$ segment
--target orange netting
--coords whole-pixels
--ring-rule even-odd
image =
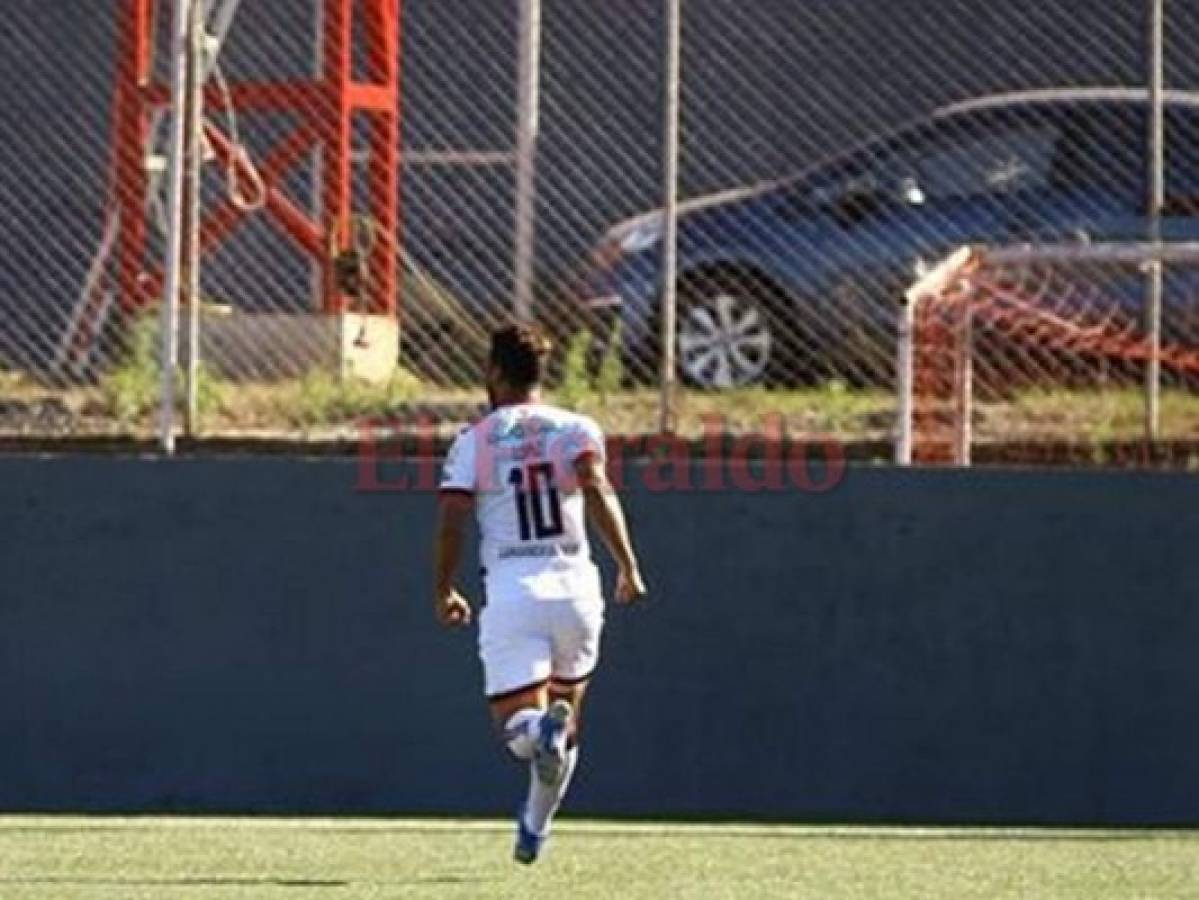
[[[963,441],[969,439],[974,396],[995,397],[1022,385],[1045,389],[1067,386],[1112,387],[1123,379],[1127,387],[1136,383],[1135,367],[1150,360],[1155,352],[1139,323],[1136,303],[1117,300],[1110,276],[1038,266],[990,268],[975,259],[941,290],[921,298],[913,311],[913,461],[928,463],[957,462]],[[1184,375],[1199,376],[1199,347],[1163,340],[1157,352],[1162,368]]]

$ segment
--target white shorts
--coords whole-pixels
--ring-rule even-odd
[[[486,696],[495,699],[552,681],[565,684],[578,683],[588,679],[598,665],[605,604],[599,595],[575,600],[546,600],[519,595],[490,599],[479,616],[479,655],[483,665]]]

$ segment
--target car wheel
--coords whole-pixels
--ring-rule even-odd
[[[680,291],[677,330],[678,369],[682,379],[691,386],[708,390],[720,390],[757,384],[766,380],[776,343],[772,318],[759,293],[747,284],[736,285],[714,280],[698,285],[687,285]]]

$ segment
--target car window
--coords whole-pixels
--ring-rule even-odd
[[[824,171],[807,183],[803,192],[804,199],[813,206],[822,207],[835,206],[858,197],[871,196],[881,200],[894,197],[905,175],[910,175],[910,164],[906,161],[914,144],[923,132],[910,129],[861,148],[834,166]]]
[[[807,192],[806,198],[812,205],[820,207],[834,205],[853,197],[876,193],[882,188],[884,180],[880,171],[863,164],[860,168],[842,169],[826,175],[814,183]]]
[[[1051,123],[941,138],[915,154],[912,163],[912,177],[926,201],[1011,193],[1042,188],[1049,185],[1060,132]]]
[[[1119,197],[1132,208],[1140,208],[1145,194],[1145,137],[1149,123],[1144,109],[1129,104],[1097,105],[1074,109],[1021,109],[958,117],[923,126],[869,147],[807,184],[805,199],[816,206],[830,206],[865,195],[909,205],[980,196],[1000,197],[1053,188],[1071,188],[1097,199]],[[1199,199],[1199,110],[1175,110],[1167,112],[1167,191]]]
[[[987,128],[983,122],[951,123],[946,127],[901,136],[866,149],[850,162],[825,174],[809,187],[807,199],[817,206],[834,205],[853,197],[867,195],[911,205],[948,199],[1016,192],[1047,186],[1051,177],[1060,129],[1050,123],[1014,125]]]

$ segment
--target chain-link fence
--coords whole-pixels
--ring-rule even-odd
[[[666,421],[688,436],[716,421],[738,433],[783,425],[791,432],[886,444],[896,423],[897,322],[906,288],[961,245],[1053,244],[1199,240],[1199,168],[1195,163],[1199,67],[1189,50],[1199,33],[1199,1],[1164,0],[1163,196],[1154,197],[1154,0],[1078,4],[1064,0],[856,0],[850,2],[682,0],[675,391],[661,392],[668,84],[669,0],[343,0],[206,0],[192,54],[203,84],[201,116],[180,116],[180,148],[198,147],[199,193],[187,177],[171,203],[172,3],[167,0],[11,2],[2,53],[6,142],[0,150],[0,195],[10,213],[0,260],[4,327],[0,329],[0,431],[7,433],[153,433],[162,390],[163,298],[173,270],[178,294],[179,426],[199,434],[344,435],[364,419],[434,414],[451,423],[474,414],[488,330],[515,315],[533,314],[560,343],[551,393],[594,413],[613,431],[647,433]],[[1002,432],[1040,442],[1097,434],[1139,440],[1147,417],[1121,414],[1118,425],[1081,424],[1076,413],[1022,418],[1029,404],[1013,392]],[[1199,344],[1194,280],[1167,265],[1160,286],[1161,329],[1182,345]],[[1197,439],[1194,386],[1166,376],[1157,434],[1167,440]],[[1120,289],[1131,322],[1148,335],[1156,302],[1153,278],[1138,271]],[[1047,371],[1027,389],[1086,409],[1073,387]],[[1150,395],[1140,374],[1125,384],[1124,410]],[[180,267],[167,266],[173,222],[183,247]]]

